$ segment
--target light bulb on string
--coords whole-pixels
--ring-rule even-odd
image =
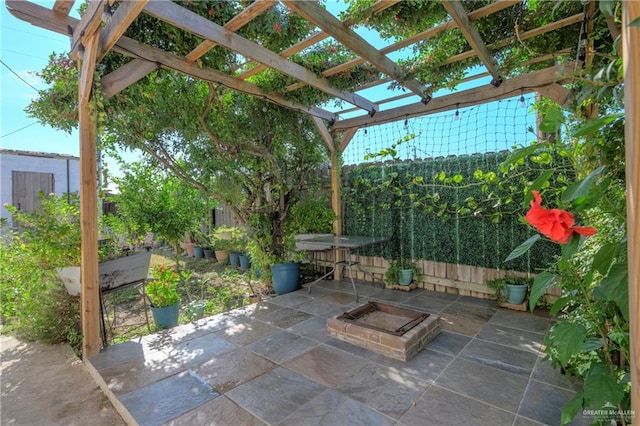
[[[405,118],[404,123],[404,130],[407,131],[408,129],[408,120],[409,119]]]
[[[525,107],[526,105],[525,97],[524,96],[522,92],[521,91],[521,95],[519,99],[519,104],[521,107]]]
[[[455,120],[459,120],[460,119],[460,115],[458,107],[458,104],[456,104],[456,110],[454,118]]]
[[[104,24],[108,24],[111,21],[113,13],[111,5],[107,4],[105,4],[101,18],[101,19]]]
[[[84,45],[81,42],[78,47],[78,57],[81,61],[82,60],[84,59],[85,49]]]

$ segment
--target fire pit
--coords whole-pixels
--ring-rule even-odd
[[[368,302],[368,303],[336,317],[327,320],[327,328],[329,336],[360,346],[386,356],[404,361],[407,361],[417,354],[434,337],[440,332],[440,317],[429,314],[378,302]]]

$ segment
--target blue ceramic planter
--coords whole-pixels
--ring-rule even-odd
[[[523,303],[525,298],[527,294],[528,286],[526,285],[515,285],[507,284],[507,303],[514,304],[518,305]]]
[[[275,292],[279,295],[285,294],[296,290],[299,288],[300,278],[300,263],[290,263],[276,264],[271,266],[272,277],[272,281]]]
[[[238,267],[239,265],[239,253],[235,252],[230,252],[229,255],[229,262],[231,267]]]
[[[157,326],[164,328],[170,328],[176,326],[178,322],[179,312],[179,304],[175,304],[170,306],[158,308],[151,305],[151,310],[153,315],[154,321]]]
[[[398,275],[398,284],[406,286],[411,284],[413,277],[413,270],[411,269],[400,269]]]
[[[195,244],[193,248],[194,252],[194,257],[197,258],[204,258],[204,248],[201,246],[195,246]]]
[[[249,268],[250,264],[249,258],[248,256],[244,254],[240,254],[239,257],[239,263],[240,269],[245,270],[246,270]]]

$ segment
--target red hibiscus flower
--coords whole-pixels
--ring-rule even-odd
[[[575,221],[573,214],[567,211],[558,209],[546,209],[541,206],[541,197],[538,191],[532,191],[534,199],[531,203],[531,207],[529,211],[525,216],[526,221],[544,235],[552,240],[562,244],[567,243],[572,235],[576,233],[587,236],[594,235],[598,231],[592,227],[586,227],[574,226]]]

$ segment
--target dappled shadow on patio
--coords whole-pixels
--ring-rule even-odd
[[[542,341],[553,321],[541,315],[498,309],[493,301],[421,290],[406,292],[383,289],[371,283],[357,283],[361,304],[374,300],[440,315],[442,332],[409,362],[397,361],[327,336],[326,319],[356,307],[350,281],[322,281],[309,292],[304,289],[133,341],[109,347],[87,362],[125,420],[143,425],[173,424],[366,425],[484,424],[511,425],[559,424],[562,406],[575,396],[578,383],[554,370],[542,358]],[[589,422],[577,416],[577,424]]]

